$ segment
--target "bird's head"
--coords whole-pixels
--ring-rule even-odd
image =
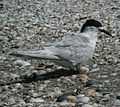
[[[94,32],[97,31],[103,32],[109,35],[111,35],[108,31],[104,30],[101,23],[98,21],[94,19],[90,19],[86,21],[83,25],[80,32],[83,33],[83,32],[92,31]]]

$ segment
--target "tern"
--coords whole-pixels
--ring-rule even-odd
[[[95,51],[96,44],[98,35],[98,31],[103,32],[111,36],[111,34],[107,31],[103,29],[102,24],[98,21],[94,19],[88,19],[82,26],[80,32],[78,33],[66,33],[62,40],[58,40],[54,42],[45,43],[47,44],[42,48],[44,49],[40,49],[34,50],[36,49],[30,50],[18,50],[11,53],[11,55],[18,56],[20,57],[21,56],[33,58],[43,59],[45,60],[49,60],[57,64],[58,65],[62,66],[71,70],[79,70],[80,66],[85,64],[92,58]]]

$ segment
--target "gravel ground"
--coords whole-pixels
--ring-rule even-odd
[[[120,35],[119,31],[120,27],[120,0],[0,0],[0,83],[7,82],[14,80],[22,75],[28,75],[34,72],[40,73],[44,73],[53,71],[59,67],[48,62],[31,59],[17,58],[9,55],[9,51],[10,52],[16,49],[26,49],[39,48],[44,45],[48,41],[53,41],[57,39],[61,39],[66,32],[79,32],[81,26],[85,21],[86,19],[93,18],[97,20],[100,20],[108,31],[111,32],[112,36],[101,34],[100,35],[96,49],[93,59],[94,59],[92,66],[89,73],[89,77],[93,80],[92,84],[84,85],[80,80],[80,75],[76,75],[70,76],[65,77],[63,76],[57,79],[52,79],[44,81],[40,81],[28,83],[19,83],[0,87],[0,107],[76,107],[120,107],[120,44]],[[44,67],[50,64],[54,67]],[[40,67],[42,62],[44,63],[43,67]]]

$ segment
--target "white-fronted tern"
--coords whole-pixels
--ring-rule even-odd
[[[70,69],[77,70],[80,66],[81,65],[86,64],[88,60],[92,58],[93,55],[95,50],[98,33],[98,31],[104,32],[105,33],[109,35],[111,35],[110,33],[103,29],[102,30],[102,25],[99,21],[92,19],[88,19],[83,25],[80,31],[80,33],[66,33],[62,40],[53,42],[54,43],[47,43],[45,47],[42,48],[44,49],[32,50],[28,50],[24,51],[22,50],[16,51],[11,53],[11,55],[20,56],[36,58],[41,59],[49,60],[56,63],[57,64],[65,67]]]

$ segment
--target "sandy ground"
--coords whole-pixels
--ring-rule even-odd
[[[104,26],[113,36],[109,36],[104,34],[99,34],[98,43],[96,47],[96,51],[94,55],[94,60],[91,69],[89,73],[90,78],[96,81],[95,87],[99,87],[99,94],[91,98],[89,95],[90,101],[88,102],[89,106],[82,105],[77,107],[91,107],[109,107],[120,107],[120,45],[120,35],[119,31],[120,27],[120,0],[2,0],[0,2],[0,83],[7,82],[14,80],[22,75],[28,74],[28,75],[34,72],[43,73],[50,72],[59,67],[55,65],[51,67],[40,69],[35,68],[41,65],[41,61],[47,65],[51,64],[51,63],[33,59],[27,59],[14,57],[9,55],[10,52],[16,49],[28,49],[39,48],[43,45],[48,41],[53,41],[57,39],[61,39],[66,32],[79,32],[81,25],[87,20],[85,19],[93,18],[102,22]],[[61,95],[67,93],[76,93],[77,95],[82,94],[87,95],[85,94],[88,88],[93,88],[91,87],[83,87],[82,83],[80,82],[79,75],[73,76],[61,77],[56,79],[52,79],[44,81],[40,81],[28,83],[19,83],[0,87],[0,107],[57,107],[62,106],[55,100]],[[66,104],[62,107],[67,107]],[[69,105],[68,107],[72,107]],[[72,106],[78,106],[77,105]]]

